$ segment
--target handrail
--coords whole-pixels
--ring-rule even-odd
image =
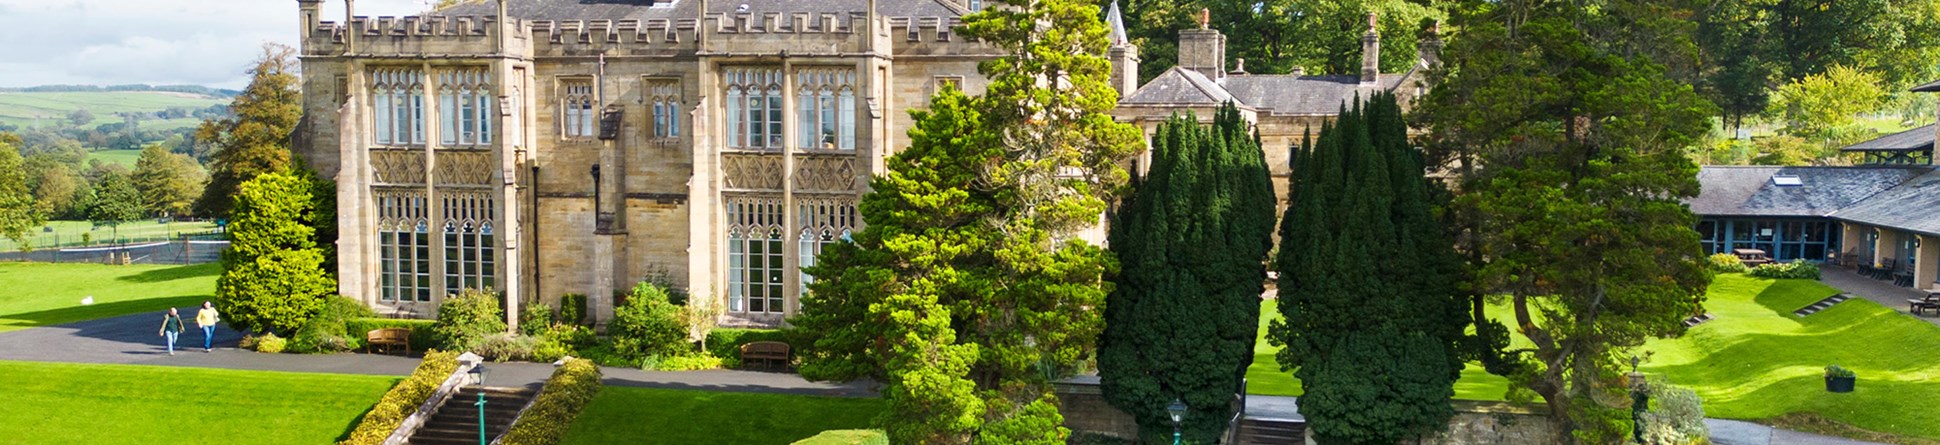
[[[1237,444],[1241,434],[1242,422],[1245,416],[1246,408],[1246,400],[1248,384],[1248,378],[1242,377],[1239,383],[1239,387],[1235,397],[1238,407],[1233,417],[1229,420],[1228,435],[1223,442],[1229,444]]]

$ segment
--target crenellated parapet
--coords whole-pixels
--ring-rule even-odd
[[[893,17],[888,19],[892,36],[903,42],[948,42],[957,41],[952,31],[964,23],[957,17]]]
[[[355,48],[349,52],[360,55],[489,55],[497,50],[488,43],[498,38],[499,28],[496,17],[488,16],[434,16],[376,17],[354,17],[346,23],[319,22],[303,43],[305,54],[330,55],[345,53],[347,45],[354,44]],[[527,23],[515,18],[508,20],[512,40],[522,42],[528,40]]]

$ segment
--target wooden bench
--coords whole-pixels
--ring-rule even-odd
[[[785,343],[773,341],[757,341],[745,344],[740,347],[741,360],[744,364],[756,361],[771,361],[777,363],[784,369],[790,361],[790,346]]]
[[[383,328],[368,331],[366,342],[366,352],[368,353],[375,347],[385,350],[394,350],[399,346],[403,346],[406,356],[411,353],[409,338],[412,330],[404,328]]]

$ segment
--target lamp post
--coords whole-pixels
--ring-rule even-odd
[[[1174,427],[1174,445],[1181,445],[1181,422],[1188,409],[1187,405],[1176,397],[1166,408]]]
[[[1644,375],[1637,370],[1640,362],[1640,358],[1631,356],[1632,372],[1628,375],[1631,388],[1633,429],[1633,439],[1638,443],[1643,443],[1644,414],[1647,410],[1649,401],[1648,386]]]
[[[487,445],[485,410],[486,402],[484,391],[484,382],[487,372],[482,363],[473,366],[469,372],[478,388],[478,398],[475,404],[478,411],[479,437],[479,441],[480,445]]]

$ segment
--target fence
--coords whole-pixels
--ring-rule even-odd
[[[198,264],[218,261],[221,252],[230,242],[222,240],[199,240],[183,237],[178,240],[114,246],[38,250],[30,252],[0,252],[0,261],[24,261],[58,263],[139,264]]]

